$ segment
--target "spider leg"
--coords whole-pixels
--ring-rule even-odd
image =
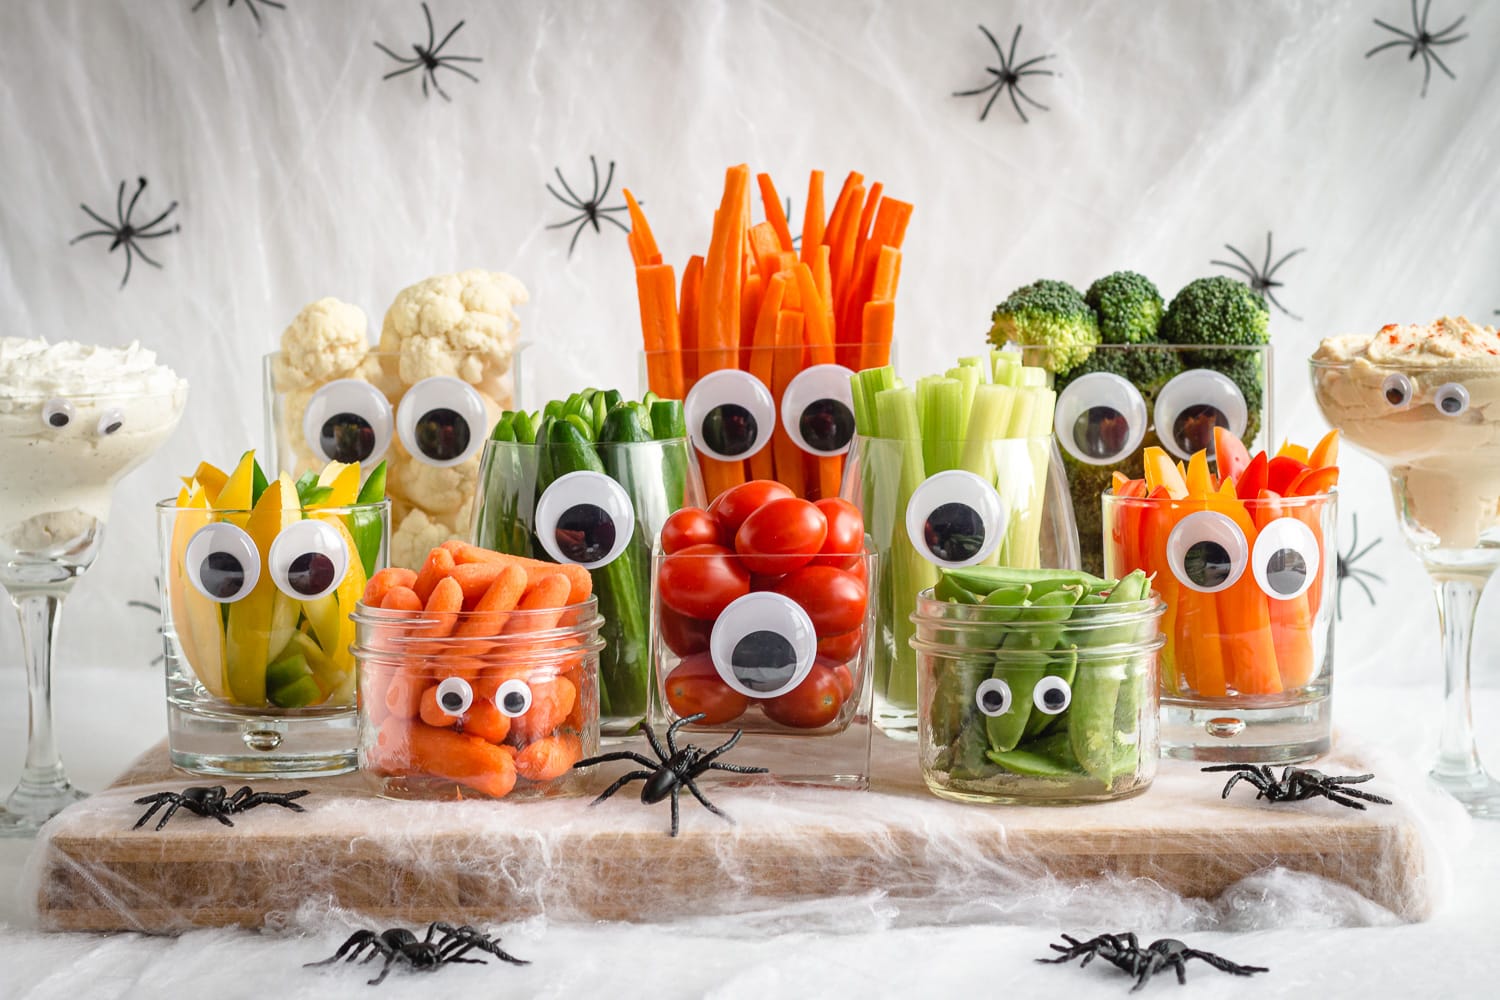
[[[1323,794],[1329,799],[1342,805],[1363,811],[1367,808],[1362,802],[1356,801],[1354,797],[1379,804],[1392,804],[1390,800],[1354,789],[1343,788],[1324,789]]]
[[[685,779],[682,783],[697,800],[709,811],[733,825],[734,821],[727,813],[707,800],[691,779]]]
[[[637,780],[645,780],[650,778],[653,772],[647,771],[632,771],[623,776],[611,785],[591,802],[591,807],[609,798],[630,781]]]
[[[711,762],[734,747],[740,740],[743,734],[743,730],[737,730],[726,741],[704,755],[700,760],[700,764]]]
[[[1184,962],[1188,959],[1196,958],[1205,962],[1216,969],[1235,975],[1248,976],[1258,972],[1267,972],[1267,968],[1238,964],[1211,953],[1194,949],[1188,949],[1181,954],[1179,960]]]
[[[982,24],[978,26],[980,30],[988,40],[995,52],[996,56],[1003,64],[1005,59],[1005,55],[999,44],[991,32]]]
[[[680,785],[672,788],[671,797],[671,827],[670,836],[674,838],[679,834],[679,803]]]
[[[1419,40],[1417,35],[1408,33],[1405,31],[1379,19],[1371,19],[1378,25],[1398,35],[1407,43],[1415,43]]]
[[[612,223],[629,235],[629,228],[610,215],[600,212],[595,215],[595,224],[596,232],[598,229],[598,220],[602,219],[604,221]]]
[[[558,193],[549,183],[545,183],[544,187],[552,196],[567,206],[586,211],[585,206],[581,203],[577,202]]]
[[[1306,248],[1299,248],[1282,257],[1265,273],[1264,277],[1269,280],[1276,272],[1282,266],[1289,260],[1299,254],[1305,251]]]
[[[591,164],[593,187],[591,197],[588,203],[592,205],[596,204],[602,200],[600,192],[599,173],[597,167],[597,160],[594,154],[590,154],[589,158]],[[613,161],[611,161],[611,177],[613,168]]]
[[[1247,781],[1258,788],[1259,786],[1255,779],[1251,774],[1242,771],[1236,773],[1228,779],[1221,795],[1221,799],[1227,799],[1232,789],[1236,783],[1242,780]]]
[[[1247,270],[1241,266],[1232,262],[1217,260],[1210,260],[1211,265],[1222,266],[1240,273],[1252,282],[1256,276],[1253,272]]]
[[[195,12],[203,6],[208,0],[197,0],[190,12]]]
[[[995,82],[990,82],[976,89],[967,91],[953,92],[951,96],[958,97],[976,96],[987,92],[999,85]],[[104,220],[98,220],[103,222]]]
[[[99,215],[86,205],[80,203],[80,208],[94,220],[107,228],[111,232],[119,228],[118,224],[108,221]]]
[[[120,287],[121,290],[126,287],[131,272],[132,260],[132,248],[133,244],[129,241],[124,241],[124,246],[126,254],[126,265],[125,270]]]
[[[423,61],[419,58],[415,58],[405,57],[398,54],[378,41],[375,41],[374,46],[393,60],[403,64],[410,63],[416,65],[421,65]]]
[[[570,259],[579,238],[584,228],[589,222],[585,217],[584,221],[580,222],[575,230],[572,238],[570,241],[568,255]]]
[[[425,95],[425,86],[429,80],[434,90],[447,102],[451,102],[451,98],[443,88],[437,78],[435,67],[429,67],[424,78],[424,97]]]
[[[548,224],[543,228],[550,229],[556,229],[565,228],[575,223],[581,222],[587,222],[589,213],[585,212],[555,224]]]
[[[1002,60],[1002,68],[1006,69],[1010,69],[1014,62],[1015,53],[1020,35],[1022,31],[1022,25],[1018,24],[1016,30],[1013,35],[1008,56]]]
[[[70,240],[68,245],[73,245],[84,239],[99,236],[108,236],[113,237],[116,231],[112,230],[95,230],[86,232]]]
[[[159,832],[167,823],[179,808],[182,803],[181,797],[177,797],[165,810],[155,828]]]
[[[1361,550],[1346,557],[1346,562],[1350,563],[1354,563],[1360,560],[1369,552],[1384,540],[1378,538],[1371,542]],[[1357,535],[1354,543],[1357,545]],[[1351,545],[1351,552],[1355,546]]]
[[[465,21],[460,19],[435,47],[429,44],[429,51],[435,57],[453,36],[458,31],[464,26]]]
[[[1004,89],[1003,83],[998,81],[993,85],[994,91],[982,110],[979,121],[984,122],[993,105]]]
[[[171,793],[162,793],[157,796],[150,796],[137,800],[135,804],[143,804],[149,801],[154,802],[151,806],[130,829],[138,829],[145,825],[157,811],[161,809],[169,800],[163,796]]]
[[[476,83],[480,82],[476,76],[460,67],[450,64],[449,57],[443,57],[438,64],[438,68],[444,68],[457,73],[467,78]]]
[[[1029,120],[1017,100],[1016,95],[1017,88],[1012,84],[1005,87],[1009,94],[1011,102],[1024,123],[1029,123]]]
[[[1371,49],[1365,53],[1365,59],[1381,51],[1394,47],[1413,44],[1410,42],[1397,39],[1383,44]]]
[[[1458,20],[1441,31],[1429,35],[1428,42],[1429,46],[1436,45],[1453,44],[1468,37],[1468,33],[1452,38],[1444,38],[1443,36],[1456,29],[1464,22],[1467,16],[1461,16]]]
[[[304,967],[313,967],[326,965],[334,963],[341,959],[351,947],[358,943],[363,947],[367,945],[374,937],[374,932],[367,930],[361,930],[355,932],[339,946],[334,955],[329,958],[316,962],[304,963]]]
[[[155,232],[145,232],[137,231],[134,235],[135,240],[159,238],[180,232],[180,225],[174,225],[170,228]]]
[[[1432,63],[1429,52],[1425,47],[1420,50],[1424,64],[1424,75],[1423,86],[1421,92],[1421,97],[1425,98],[1430,80]],[[1414,51],[1413,55],[1417,54]]]
[[[137,203],[147,185],[146,177],[138,177],[138,186],[132,197],[121,221],[124,225],[128,225]]]
[[[616,162],[611,160],[609,164],[607,175],[602,189],[596,201],[601,201],[607,196],[612,185],[614,172],[616,167]]]
[[[420,68],[423,65],[419,62],[415,62],[401,69],[395,70],[382,76],[382,81],[391,79]]]
[[[428,32],[427,47],[428,51],[432,51],[435,34],[433,22],[428,5],[425,0],[421,4],[426,22]]]
[[[728,764],[716,762],[708,766],[708,770],[715,770],[745,774],[764,774],[769,773],[769,769],[764,767],[757,767],[734,764]]]
[[[1427,54],[1433,62],[1437,64],[1440,69],[1451,79],[1456,80],[1456,76],[1449,69],[1434,50],[1429,49]]]
[[[124,193],[127,181],[122,180],[119,185],[117,191],[117,217],[118,225],[121,229],[126,225],[124,207]]]
[[[702,712],[675,720],[668,728],[666,734],[667,746],[673,755],[677,753],[676,735],[683,727],[704,718]],[[657,753],[662,757],[663,761],[668,760],[668,755],[663,753],[654,733],[650,727],[646,727],[645,733]]]
[[[387,955],[384,963],[378,976],[371,980],[367,981],[367,985],[378,985],[386,978],[393,964],[400,953],[392,949]]]
[[[577,207],[583,208],[589,203],[575,193],[560,171],[560,167],[554,167],[554,173],[558,178],[564,189],[573,199]]]
[[[1263,293],[1268,300],[1287,316],[1300,321],[1301,317],[1292,313],[1281,304],[1276,298],[1273,292],[1266,288]]]
[[[127,241],[127,251],[133,248],[134,253],[140,257],[152,266],[161,269],[162,265],[147,255],[143,249],[137,245],[135,245],[133,240]]]
[[[159,215],[148,222],[135,227],[136,235],[139,236],[146,230],[150,229],[161,222],[177,208],[178,203],[174,201]]]
[[[1011,68],[1011,72],[1017,75],[1019,75],[1029,67],[1037,63],[1053,58],[1053,54],[1047,54],[1030,59]],[[1050,71],[1032,71],[1033,73],[1038,72],[1046,72],[1050,73]]]
[[[653,768],[658,767],[660,762],[650,760],[643,755],[629,751],[616,751],[583,759],[575,763],[574,768],[594,765],[599,763],[623,760],[630,760]]]
[[[1351,574],[1348,578],[1361,588],[1368,600],[1373,606],[1375,603],[1375,598],[1369,586],[1357,575]]]
[[[1031,98],[1017,85],[1013,84],[1011,87],[1013,93],[1018,95],[1032,105],[1042,110],[1050,110],[1048,107]]]

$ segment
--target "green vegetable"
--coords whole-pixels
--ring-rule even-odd
[[[1143,275],[1128,271],[1118,271],[1097,280],[1084,293],[1084,300],[1097,313],[1101,340],[1107,344],[1133,344],[1155,340],[1164,310],[1163,298],[1154,284]]]
[[[1223,276],[1213,276],[1194,280],[1180,290],[1165,311],[1159,330],[1160,339],[1171,344],[1226,346],[1255,346],[1270,343],[1268,306],[1245,283]]]
[[[993,676],[1006,682],[1012,694],[1012,706],[1004,715],[986,717],[986,732],[991,748],[1002,751],[1013,750],[1021,740],[1033,711],[1033,700],[1036,683],[1048,673],[1049,658],[1045,656],[1013,656],[1008,656],[995,668]],[[1054,590],[1032,601],[1015,620],[1016,627],[1004,636],[1001,647],[1008,654],[1043,654],[1055,649],[1061,639],[1073,607],[1085,591],[1080,586],[1066,586]]]
[[[1122,657],[1088,661],[1086,667],[1080,670],[1073,685],[1073,699],[1069,711],[1069,734],[1074,755],[1084,770],[1103,781],[1108,781],[1114,769],[1116,704],[1130,658]],[[1106,600],[1106,606],[1135,603],[1144,600],[1150,593],[1150,583],[1144,571],[1136,570],[1119,581]],[[1088,636],[1088,647],[1106,647],[1136,640],[1131,627],[1118,625],[1098,629]]]
[[[381,511],[357,510],[346,515],[346,524],[367,578],[375,573],[381,540],[384,534]],[[356,498],[356,505],[368,505],[378,503],[386,498],[387,464],[382,460],[367,477]]]
[[[1016,290],[993,310],[989,341],[999,348],[1008,343],[1045,348],[1043,367],[1057,374],[1065,374],[1074,366],[1086,360],[1101,340],[1098,319],[1093,309],[1076,289],[1066,282],[1043,279]]]
[[[361,504],[376,503],[386,498],[387,466],[386,461],[381,461],[374,470],[369,473],[356,498],[356,503]]]
[[[285,708],[296,708],[318,703],[324,699],[324,694],[319,688],[304,654],[297,652],[279,659],[267,665],[265,678],[267,699],[271,704]]]

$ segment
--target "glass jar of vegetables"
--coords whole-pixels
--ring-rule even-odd
[[[1163,641],[1157,627],[1164,608],[1143,572],[1112,582],[1082,572],[974,567],[943,571],[936,587],[918,596],[911,644],[917,656],[919,758],[927,787],[942,798],[988,803],[1071,803],[1128,797],[1146,790],[1155,774],[1158,743],[1157,657]]]

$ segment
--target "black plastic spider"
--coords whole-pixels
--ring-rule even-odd
[[[182,793],[166,791],[136,799],[135,804],[152,804],[131,829],[140,829],[163,805],[168,806],[154,830],[161,830],[181,806],[198,816],[215,819],[227,827],[235,825],[227,816],[243,812],[262,804],[276,804],[297,812],[306,811],[294,801],[308,794],[307,789],[281,793],[253,792],[249,786],[243,786],[231,796],[226,796],[225,786],[188,787]]]
[[[1272,234],[1268,230],[1264,263],[1258,269],[1243,252],[1226,243],[1225,248],[1239,259],[1239,263],[1212,259],[1211,264],[1227,267],[1245,276],[1247,285],[1264,301],[1268,301],[1290,318],[1300,321],[1301,317],[1291,313],[1276,299],[1273,290],[1282,287],[1284,283],[1275,279],[1276,272],[1291,258],[1305,251],[1305,248],[1298,248],[1272,263]]]
[[[1020,88],[1021,78],[1030,75],[1059,76],[1050,70],[1030,68],[1036,64],[1055,56],[1051,54],[1035,57],[1019,64],[1015,63],[1015,53],[1022,26],[1017,25],[1008,54],[1002,50],[995,38],[982,24],[979,29],[989,41],[1000,61],[1000,67],[987,66],[986,71],[995,79],[976,89],[952,93],[957,97],[978,96],[993,90],[980,115],[980,121],[985,121],[991,108],[1002,92],[1008,91],[1013,106],[1024,123],[1030,122],[1017,100],[1017,96],[1040,110],[1051,110],[1027,95]]]
[[[257,8],[257,3],[264,5],[264,6],[281,10],[285,10],[285,4],[279,0],[245,0],[245,5],[254,19],[258,27],[262,25],[261,16]],[[209,0],[198,0],[190,10],[194,13],[206,4]],[[228,0],[226,7],[232,9],[237,0]]]
[[[1411,10],[1413,31],[1409,33],[1378,19],[1373,19],[1375,24],[1396,34],[1399,38],[1377,46],[1366,53],[1365,58],[1392,47],[1410,46],[1409,62],[1420,54],[1424,62],[1424,78],[1420,97],[1425,98],[1430,80],[1432,64],[1436,64],[1451,79],[1456,80],[1456,76],[1442,61],[1435,50],[1437,46],[1452,44],[1467,38],[1467,34],[1445,38],[1465,21],[1466,15],[1460,17],[1448,27],[1436,32],[1428,32],[1427,21],[1431,0],[1425,1],[1419,18],[1417,8],[1417,0],[1411,0]]]
[[[1383,539],[1377,538],[1360,550],[1359,545],[1358,520],[1356,513],[1353,517],[1353,526],[1351,543],[1347,553],[1340,553],[1337,558],[1336,569],[1336,608],[1338,620],[1342,620],[1342,592],[1344,583],[1351,580],[1361,588],[1372,606],[1376,603],[1374,595],[1367,581],[1384,584],[1384,578],[1370,570],[1360,568],[1355,564],[1381,543]]]
[[[155,230],[156,226],[163,222],[179,205],[173,200],[164,211],[146,223],[137,225],[130,220],[137,203],[147,185],[146,179],[140,176],[137,188],[127,207],[123,201],[127,181],[121,181],[117,193],[117,223],[111,223],[84,204],[80,204],[80,209],[105,228],[85,232],[68,241],[70,246],[84,239],[106,236],[112,239],[109,249],[111,253],[123,245],[126,253],[126,265],[120,288],[126,287],[131,271],[133,255],[138,255],[151,266],[161,269],[162,265],[147,255],[137,241],[158,238],[177,233],[180,229],[180,224],[173,224],[170,228]]]
[[[157,621],[157,633],[161,632],[161,609],[159,605],[145,601],[137,600],[131,600],[126,602],[127,607],[143,609],[151,613]],[[164,654],[159,654],[152,660],[150,665],[154,666],[163,662],[165,658]],[[158,593],[160,590],[159,575],[155,580]]]
[[[693,780],[711,770],[748,774],[767,773],[768,769],[716,762],[718,758],[735,746],[742,736],[742,730],[738,730],[725,742],[713,750],[705,751],[691,744],[678,748],[675,738],[680,728],[705,718],[700,713],[677,720],[666,731],[667,750],[665,752],[651,726],[642,726],[643,731],[659,760],[653,761],[643,755],[629,751],[618,751],[580,760],[574,767],[581,768],[604,762],[628,760],[645,765],[649,770],[638,770],[627,773],[601,793],[590,805],[595,805],[609,798],[629,782],[644,779],[640,802],[652,805],[670,797],[672,818],[671,837],[677,837],[679,830],[679,793],[685,787],[708,811],[733,824],[732,818],[708,801]]]
[[[593,176],[593,191],[589,199],[582,199],[573,190],[560,172],[560,167],[555,167],[554,172],[567,194],[567,198],[553,188],[549,182],[545,185],[548,192],[565,205],[581,213],[563,222],[547,225],[546,229],[558,229],[577,224],[569,246],[569,258],[581,233],[586,225],[592,224],[596,232],[601,232],[600,221],[609,221],[628,234],[629,229],[610,214],[629,210],[627,205],[605,207],[601,204],[609,194],[616,162],[610,161],[607,175],[601,188],[596,158],[591,154],[590,159]]]
[[[429,97],[429,84],[446,101],[452,100],[437,81],[437,69],[446,68],[478,83],[478,78],[455,63],[468,62],[477,63],[482,62],[482,57],[440,55],[442,49],[455,34],[464,26],[465,21],[461,20],[439,41],[434,44],[435,32],[431,12],[424,1],[421,5],[426,21],[428,34],[426,46],[413,44],[414,57],[408,58],[399,55],[378,41],[374,46],[404,67],[383,75],[382,81],[419,69],[423,71],[421,88],[424,98]]]
[[[1186,985],[1185,963],[1192,959],[1201,960],[1215,968],[1234,975],[1247,976],[1270,970],[1265,967],[1241,965],[1208,952],[1194,949],[1177,939],[1159,939],[1142,949],[1134,932],[1120,934],[1103,934],[1084,942],[1065,934],[1061,936],[1067,945],[1051,944],[1050,948],[1061,954],[1057,957],[1036,959],[1040,962],[1056,964],[1069,962],[1082,956],[1081,969],[1097,956],[1137,979],[1130,992],[1140,991],[1155,974],[1169,967],[1175,970],[1179,984]]]
[[[416,971],[433,971],[445,964],[487,964],[483,959],[462,957],[474,949],[482,950],[510,964],[526,966],[529,962],[510,955],[501,948],[497,939],[481,932],[469,925],[455,926],[442,922],[433,922],[428,928],[424,939],[419,939],[410,931],[403,928],[394,928],[379,932],[366,929],[358,930],[343,943],[332,957],[318,962],[305,963],[304,967],[315,967],[336,963],[348,953],[347,961],[352,963],[367,949],[366,963],[381,954],[386,959],[377,977],[368,981],[368,985],[378,985],[386,978],[394,964],[404,963]],[[435,934],[441,934],[437,941],[433,940]]]
[[[1392,804],[1391,800],[1346,786],[1370,781],[1375,775],[1367,774],[1352,776],[1328,776],[1316,770],[1290,766],[1284,768],[1280,780],[1276,779],[1270,766],[1245,764],[1224,764],[1201,768],[1205,772],[1236,772],[1225,784],[1221,798],[1226,799],[1234,785],[1242,779],[1258,788],[1257,799],[1264,798],[1271,802],[1300,801],[1320,796],[1326,797],[1339,804],[1363,811],[1367,808],[1358,799],[1383,804]]]

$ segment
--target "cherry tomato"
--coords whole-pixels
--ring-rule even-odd
[[[720,544],[721,538],[718,521],[706,511],[696,508],[681,508],[668,517],[661,530],[661,544],[665,554],[671,554],[692,545],[705,544]]]
[[[716,619],[731,602],[750,592],[750,575],[731,550],[718,545],[701,544],[690,546],[664,558],[658,576],[658,587],[662,601],[670,608],[688,617],[711,622]]]
[[[752,574],[751,581],[751,592],[775,591],[783,579],[783,575],[758,575]]]
[[[866,608],[866,586],[854,574],[828,566],[806,566],[785,576],[776,590],[799,604],[808,613],[818,638],[839,636],[860,627],[864,620]]]
[[[794,493],[783,484],[769,480],[753,480],[724,491],[710,504],[709,513],[714,514],[719,521],[724,539],[733,540],[741,525],[750,514],[772,500],[795,497]]]
[[[854,691],[854,682],[852,674],[844,663],[829,663],[829,668],[833,673],[838,683],[843,698],[846,702],[852,695]],[[821,656],[818,662],[823,662]]]
[[[710,647],[710,637],[713,623],[681,615],[664,604],[659,610],[659,627],[663,642],[671,651],[679,656],[687,656],[708,651]]]
[[[817,644],[817,650],[820,657],[826,657],[840,665],[856,656],[861,647],[863,638],[863,628],[857,628],[849,632],[820,639]]]
[[[825,517],[829,528],[820,552],[825,555],[841,555],[862,553],[864,544],[864,525],[861,511],[850,502],[837,498],[829,498],[816,501],[816,506]]]
[[[703,653],[687,657],[669,673],[664,683],[665,698],[672,711],[680,718],[702,713],[706,717],[695,724],[706,726],[723,724],[739,717],[747,708],[749,699],[724,682],[715,669],[710,654]]]
[[[772,500],[752,512],[742,523],[735,536],[734,545],[744,564],[752,573],[772,575],[787,573],[806,565],[820,550],[826,538],[828,525],[823,513],[811,502],[792,497]]]
[[[840,680],[829,666],[815,662],[807,677],[792,691],[760,703],[765,715],[772,720],[786,726],[806,729],[821,728],[836,719],[845,700]]]

